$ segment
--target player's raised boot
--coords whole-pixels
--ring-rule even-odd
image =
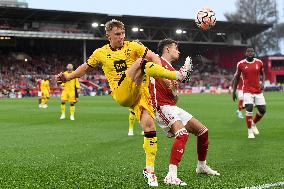
[[[255,126],[257,125],[252,122],[252,128],[254,135],[259,135],[259,131],[257,127]]]
[[[61,120],[65,119],[65,114],[61,114],[60,119]]]
[[[206,165],[202,165],[198,164],[196,169],[196,173],[198,174],[202,174],[213,175],[218,176],[221,174],[211,168],[207,165],[205,164]]]
[[[49,105],[45,104],[41,106],[43,107],[41,108],[45,108],[44,109],[49,107],[47,106]]]
[[[178,72],[177,76],[177,80],[183,83],[186,83],[190,82],[190,77],[191,73],[193,70],[192,60],[191,57],[187,57],[185,61],[185,63],[180,69]]]
[[[188,184],[186,183],[180,179],[175,175],[168,173],[166,177],[164,179],[164,183],[168,185],[174,185],[185,186]]]
[[[148,181],[148,185],[151,186],[158,186],[158,183],[157,178],[154,172],[148,172],[145,168],[143,171],[143,175],[145,179],[146,177]]]
[[[70,115],[70,120],[74,121],[75,120],[74,115]]]
[[[251,139],[255,138],[255,136],[253,132],[253,129],[248,129],[248,138]]]
[[[133,129],[129,129],[128,134],[128,136],[133,136],[134,134]]]
[[[42,106],[43,105],[39,104],[39,108],[42,108]]]

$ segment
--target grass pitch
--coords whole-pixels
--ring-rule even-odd
[[[51,98],[48,109],[38,109],[36,98],[13,99],[0,99],[0,188],[148,188],[146,182],[142,176],[142,170],[145,165],[145,156],[142,146],[143,138],[140,134],[141,129],[136,122],[135,136],[127,137],[128,127],[128,109],[119,106],[108,96],[104,97],[81,97],[76,107],[75,121],[65,120],[59,120],[60,114],[60,98]],[[264,118],[257,124],[261,134],[253,140],[247,139],[247,133],[245,121],[237,118],[235,114],[237,104],[232,102],[231,97],[227,94],[214,95],[202,94],[181,95],[178,105],[188,111],[207,126],[209,130],[209,149],[207,163],[222,174],[218,177],[202,176],[196,176],[195,171],[197,161],[196,148],[196,136],[190,135],[185,154],[179,169],[179,177],[188,183],[188,188],[241,188],[247,186],[253,186],[284,181],[284,93],[265,93],[267,105],[267,112]],[[160,188],[168,187],[162,182],[168,170],[169,156],[172,140],[165,137],[162,129],[158,128],[158,151],[155,169],[158,177]]]

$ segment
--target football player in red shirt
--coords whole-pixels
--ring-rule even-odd
[[[165,184],[178,185],[186,185],[186,183],[177,177],[177,169],[184,153],[186,143],[190,132],[197,136],[197,146],[198,162],[196,170],[196,174],[203,173],[210,175],[221,175],[216,171],[212,170],[209,166],[206,165],[206,158],[208,147],[208,129],[198,120],[184,110],[176,106],[177,98],[177,83],[166,79],[155,78],[151,77],[150,80],[150,89],[153,106],[156,108],[156,120],[158,124],[166,133],[168,137],[175,137],[170,154],[170,161],[168,173],[164,180]],[[158,54],[160,55],[162,66],[169,70],[175,70],[172,66],[178,59],[180,53],[178,49],[177,42],[171,39],[164,39],[158,43]],[[187,57],[185,62],[191,62],[191,58]]]
[[[255,52],[253,47],[247,47],[245,54],[246,58],[237,63],[237,69],[233,79],[233,91],[232,95],[234,102],[236,99],[236,89],[241,75],[242,75],[244,84],[243,89],[244,97],[244,103],[246,111],[246,122],[248,130],[248,138],[255,138],[255,134],[256,135],[260,134],[255,124],[262,118],[266,111],[266,104],[264,96],[262,91],[264,87],[264,83],[265,79],[263,64],[261,60],[255,58]],[[258,110],[254,118],[253,118],[253,110],[254,104]]]

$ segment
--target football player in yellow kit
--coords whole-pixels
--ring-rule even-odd
[[[61,84],[61,85],[63,88],[63,90],[61,96],[61,115],[60,119],[65,119],[66,103],[67,102],[71,103],[70,104],[70,120],[75,120],[74,113],[75,115],[75,103],[77,102],[78,94],[78,89],[80,88],[80,84],[78,78],[75,78],[73,79]],[[72,64],[68,64],[66,68],[67,68],[67,71],[64,72],[64,74],[68,75],[72,73],[73,71],[73,66]]]
[[[40,89],[42,93],[41,102],[41,107],[44,108],[48,108],[48,104],[47,106],[49,100],[50,94],[49,95],[50,91],[50,87],[48,78],[50,77],[46,76],[43,81],[41,81]]]
[[[143,172],[144,176],[148,179],[148,185],[153,186],[158,186],[157,178],[154,172],[154,162],[156,157],[157,147],[157,143],[156,130],[154,122],[154,110],[151,101],[148,87],[142,81],[147,77],[157,77],[180,81],[181,82],[188,82],[189,76],[192,70],[192,64],[191,59],[187,59],[183,67],[178,71],[170,71],[162,67],[159,57],[154,53],[143,45],[136,42],[125,41],[125,28],[123,23],[114,19],[105,24],[106,36],[110,43],[100,48],[96,49],[86,62],[80,66],[72,73],[68,75],[61,73],[56,76],[57,80],[60,81],[65,82],[75,78],[79,78],[98,64],[101,64],[104,72],[108,80],[112,93],[113,99],[122,106],[128,107],[132,108],[144,132],[144,142],[143,146],[146,154],[146,168]]]

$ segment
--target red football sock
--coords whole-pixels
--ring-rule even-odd
[[[249,128],[249,130],[252,126],[252,120],[253,112],[246,112],[246,120],[247,128]]]
[[[243,100],[239,100],[238,106],[238,110],[241,111],[243,108]]]
[[[254,124],[255,124],[264,116],[259,112],[257,112],[253,120]]]
[[[188,139],[188,133],[186,129],[180,129],[176,134],[176,137],[172,146],[170,157],[170,164],[172,164],[178,166],[178,165],[181,160],[184,153],[186,143]],[[182,132],[178,132],[181,131],[182,130]],[[178,134],[181,133],[183,134]]]
[[[203,133],[202,131],[201,135],[198,135],[197,138],[197,146],[198,160],[201,161],[205,161],[206,159],[208,148],[209,141],[208,140],[208,130],[206,127],[206,131],[205,129]]]

